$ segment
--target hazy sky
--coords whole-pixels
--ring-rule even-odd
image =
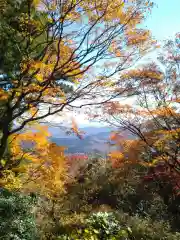
[[[158,5],[153,8],[151,16],[149,16],[144,25],[148,27],[147,28],[151,30],[154,37],[158,40],[163,40],[169,38],[173,38],[175,34],[175,33],[180,32],[180,0],[154,0],[154,2]]]
[[[180,31],[180,15],[179,17],[180,11],[180,0],[153,0],[156,4],[153,9],[151,14],[143,25],[147,27],[151,31],[154,38],[159,41],[164,40],[168,38],[174,38],[175,34]],[[81,114],[83,115],[74,116],[79,126],[85,126],[89,125],[91,126],[97,125],[101,126],[99,124],[91,122],[91,123],[87,120],[85,115]],[[52,116],[54,117],[49,117],[49,121],[55,122],[57,124],[59,123],[59,119],[60,118]]]
[[[151,14],[148,18],[144,24],[147,28],[151,31],[154,38],[159,41],[164,40],[170,38],[174,38],[175,34],[180,31],[180,0],[153,0],[156,4],[153,9]],[[78,119],[81,121],[77,121],[82,125],[86,125],[89,123],[88,121],[83,119]],[[90,125],[96,125],[96,123],[90,123]],[[83,114],[82,117],[83,118]]]

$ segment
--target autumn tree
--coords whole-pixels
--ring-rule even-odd
[[[11,151],[11,157],[8,163],[8,167],[2,171],[2,177],[0,183],[1,187],[11,190],[20,190],[28,193],[32,192],[51,199],[55,199],[65,190],[64,185],[68,178],[67,170],[68,168],[66,158],[64,153],[65,147],[57,146],[56,144],[49,141],[50,134],[47,127],[38,124],[34,124],[33,129],[27,130],[22,133],[14,134],[10,138],[14,140],[9,143]],[[6,162],[2,162],[2,164],[6,164]]]
[[[111,155],[118,164],[122,164],[126,160],[132,162],[140,163],[150,168],[151,175],[150,178],[154,179],[165,180],[167,184],[172,183],[173,189],[179,191],[180,161],[180,115],[178,106],[179,106],[180,89],[179,86],[180,67],[179,44],[180,35],[177,33],[175,41],[170,41],[166,42],[158,56],[159,64],[152,63],[123,73],[120,77],[130,83],[137,82],[132,87],[131,92],[136,92],[137,97],[134,101],[133,105],[121,103],[117,101],[106,104],[105,110],[106,116],[106,121],[120,129],[111,136],[112,141],[119,146],[119,150],[111,154]],[[127,130],[133,134],[135,139],[122,139],[120,131]]]
[[[32,127],[29,129],[24,130],[24,132],[11,135],[11,141],[9,143],[9,147],[11,150],[11,157],[8,163],[8,168],[4,169],[1,173],[0,185],[1,189],[5,189],[11,192],[20,192],[22,196],[30,195],[32,199],[36,200],[36,204],[33,208],[33,215],[36,216],[36,227],[38,227],[38,236],[48,234],[53,235],[53,229],[59,225],[59,220],[58,207],[60,204],[66,189],[66,185],[69,181],[68,165],[67,158],[64,153],[65,148],[57,145],[49,141],[50,134],[47,127],[34,123]],[[21,202],[16,205],[13,201],[15,211],[17,207],[22,207],[24,214],[24,216],[18,208],[15,215],[19,214],[26,219],[26,212],[28,215],[28,209],[25,211]],[[7,224],[3,226],[3,234],[10,234],[7,229],[8,220]],[[23,227],[27,231],[27,235],[32,235],[31,230],[27,229],[26,223]],[[5,159],[1,164],[6,164]],[[14,230],[16,232],[16,226]]]
[[[0,62],[1,79],[0,82],[0,98],[1,102],[0,123],[1,138],[0,153],[0,158],[4,157],[7,150],[8,140],[10,136],[24,129],[29,123],[40,120],[67,109],[72,109],[94,104],[100,104],[118,96],[126,90],[123,86],[124,83],[112,78],[119,72],[130,67],[145,53],[156,43],[151,39],[149,31],[139,28],[139,24],[143,21],[154,4],[150,0],[130,1],[126,2],[121,0],[117,0],[113,2],[108,0],[104,1],[68,0],[67,1],[31,0],[10,1],[2,0],[0,8],[1,21],[0,26],[1,35],[0,40],[1,55]],[[122,86],[117,93],[111,91],[117,85]],[[8,162],[2,166],[1,163],[1,169],[7,168]]]

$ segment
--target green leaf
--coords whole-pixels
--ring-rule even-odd
[[[99,234],[99,231],[97,229],[93,229],[93,231],[94,233]]]
[[[119,232],[119,236],[128,237],[128,234],[126,230],[122,230]]]
[[[128,232],[132,234],[132,231],[130,227],[127,228]]]
[[[4,167],[6,163],[6,162],[3,158],[1,161],[1,165]]]

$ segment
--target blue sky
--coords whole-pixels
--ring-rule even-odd
[[[180,0],[153,0],[156,4],[153,9],[151,14],[143,25],[144,26],[145,26],[150,30],[151,30],[153,36],[156,40],[161,41],[166,39],[169,38],[173,39],[176,33],[180,31],[180,15],[179,17],[180,11]],[[96,122],[89,122],[86,118],[83,114],[78,116],[80,117],[75,117],[77,121],[78,125],[82,126],[80,127],[87,126],[101,126]],[[54,117],[51,118],[50,121],[54,121]],[[57,117],[57,121],[59,122],[59,120]]]
[[[151,16],[149,16],[144,25],[149,29],[152,31],[152,35],[158,40],[163,40],[169,38],[173,38],[175,34],[175,33],[180,32],[180,15],[179,17],[180,11],[180,0],[154,0],[154,2],[158,5],[153,8]]]
[[[156,40],[160,41],[168,39],[172,39],[174,38],[176,33],[180,31],[180,0],[153,0],[156,4],[153,9],[151,14],[148,18],[143,25],[144,26],[145,26],[151,31],[153,36]],[[82,125],[88,125],[92,126],[93,124],[92,122],[90,123],[87,121],[85,119]],[[98,126],[99,124],[95,122],[94,124]],[[150,56],[153,57],[153,56],[154,55]]]

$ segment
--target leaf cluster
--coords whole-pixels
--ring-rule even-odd
[[[34,201],[31,197],[20,195],[22,194],[6,191],[8,190],[1,189],[0,196],[0,238],[3,239],[9,240],[10,239],[23,239],[25,240],[36,239],[37,235],[37,231],[35,222],[35,218],[32,212],[32,210],[34,205]]]

